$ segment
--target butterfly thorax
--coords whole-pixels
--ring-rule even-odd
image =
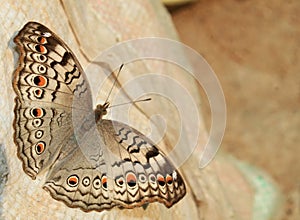
[[[103,116],[107,114],[107,108],[108,108],[110,104],[109,102],[105,102],[102,106],[102,104],[98,104],[96,107],[95,112],[95,118],[96,122],[100,120]]]

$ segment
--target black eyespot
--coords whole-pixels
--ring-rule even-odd
[[[93,187],[96,189],[100,189],[101,185],[101,181],[99,177],[100,176],[96,176],[93,181]]]
[[[44,132],[41,130],[37,130],[35,133],[35,138],[39,139],[43,136]]]
[[[43,62],[46,60],[46,56],[42,55],[44,54],[39,54],[39,59],[42,63]]]
[[[139,176],[139,181],[143,183],[145,183],[147,179],[145,175],[146,174],[139,174],[138,178]]]
[[[45,66],[41,64],[38,66],[38,69],[39,73],[44,74],[46,71],[47,70]]]
[[[120,176],[115,179],[116,184],[120,187],[124,187],[123,186],[125,182],[125,180],[123,176]]]
[[[39,118],[35,118],[34,120],[33,118],[32,125],[37,128],[38,127],[39,127],[43,124],[43,120]]]
[[[156,183],[156,178],[154,174],[150,174],[149,177],[149,181],[153,183]]]
[[[88,186],[90,185],[90,178],[88,177],[84,177],[82,181],[82,184],[87,187]]]

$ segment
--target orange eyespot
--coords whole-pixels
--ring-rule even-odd
[[[167,184],[172,184],[173,180],[173,178],[169,175],[167,175],[166,180]]]
[[[126,176],[126,181],[128,185],[128,186],[132,187],[136,186],[136,182],[137,182],[136,176],[132,173],[128,173]]]
[[[42,45],[36,45],[35,48],[36,51],[42,53],[46,53],[47,50],[45,49],[47,48]]]
[[[35,93],[38,97],[41,93],[41,90],[37,89],[36,91],[35,89]]]
[[[74,187],[78,185],[79,181],[79,179],[77,175],[73,175],[69,176],[67,180],[67,184],[71,187]]]
[[[41,99],[43,96],[44,90],[43,90],[39,88],[36,88],[32,91],[34,92],[34,96],[39,99]]]
[[[117,185],[121,187],[124,185],[124,181],[125,182],[123,177],[121,176],[122,177],[117,177],[115,181],[116,181]]]
[[[47,79],[43,76],[35,76],[33,80],[34,84],[37,86],[44,87],[47,83]]]
[[[159,185],[164,186],[165,184],[165,178],[160,174],[157,175],[157,180]]]
[[[38,42],[42,44],[45,44],[47,41],[45,37],[39,36],[37,39]]]
[[[38,155],[42,154],[45,150],[45,143],[41,141],[42,142],[38,142],[35,147],[35,150]]]
[[[43,109],[41,108],[33,108],[31,111],[31,115],[35,118],[39,118],[43,117],[45,113]]]
[[[108,177],[104,176],[102,178],[102,185],[104,189],[107,189],[107,178]]]

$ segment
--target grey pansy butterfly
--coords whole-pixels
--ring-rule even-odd
[[[126,208],[132,208],[142,206],[150,202],[158,201],[169,207],[178,202],[186,193],[184,181],[179,173],[152,141],[138,131],[125,124],[116,121],[101,119],[110,104],[98,105],[93,114],[93,120],[96,124],[97,131],[103,141],[96,144],[99,149],[109,150],[116,156],[109,159],[101,152],[88,159],[83,153],[75,137],[72,110],[77,109],[82,115],[81,121],[85,120],[87,110],[92,109],[91,93],[87,79],[78,61],[67,45],[54,33],[41,24],[34,22],[28,22],[20,31],[14,39],[20,52],[19,65],[14,73],[13,82],[13,87],[16,93],[15,104],[14,136],[18,149],[18,156],[22,162],[24,172],[33,179],[44,170],[48,170],[46,181],[43,188],[49,192],[54,199],[60,200],[70,207],[78,207],[84,211],[102,211],[113,207]],[[88,126],[84,128],[88,134],[91,127]],[[91,160],[97,161],[91,164]],[[108,170],[112,172],[108,176]]]

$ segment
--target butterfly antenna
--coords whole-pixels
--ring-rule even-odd
[[[144,98],[146,99],[141,99],[137,100],[124,103],[122,103],[114,105],[107,107],[110,108],[120,106],[130,104],[136,103],[140,102],[149,101],[152,99],[150,98]]]
[[[108,100],[112,92],[113,88],[114,88],[118,78],[120,74],[122,67],[123,69],[124,64],[122,64],[119,69],[115,79],[114,80],[113,84],[111,88],[105,101],[105,103],[108,103]]]

